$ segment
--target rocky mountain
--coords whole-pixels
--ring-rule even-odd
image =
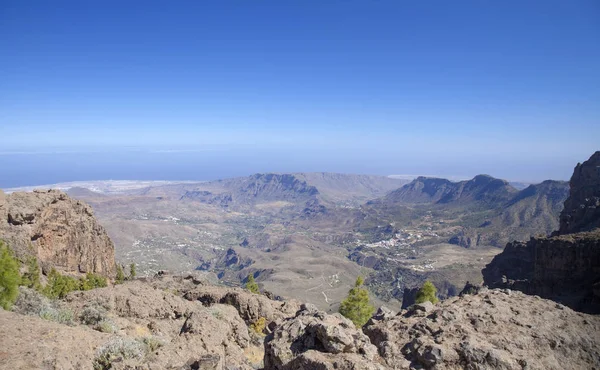
[[[597,151],[586,161],[582,165],[578,163],[570,180],[570,192],[569,197],[565,202],[563,211],[560,217],[560,226],[559,233],[562,234],[584,231],[589,231],[594,229],[600,227],[600,151]]]
[[[508,287],[556,300],[578,310],[596,313],[600,312],[600,231],[597,227],[600,223],[600,152],[596,152],[589,160],[577,166],[570,182],[570,193],[560,217],[560,228],[550,237],[531,238],[528,242],[517,242],[509,243],[501,254],[497,255],[483,271],[484,283],[491,287]]]
[[[71,273],[83,273],[90,272],[112,277],[115,271],[114,246],[103,227],[96,221],[91,207],[79,200],[74,200],[59,190],[37,190],[32,192],[18,192],[6,195],[0,190],[0,238],[7,242],[21,260],[25,260],[29,256],[35,256],[44,270],[53,267],[60,271]]]
[[[514,188],[505,180],[497,179],[487,175],[479,175],[470,180],[454,182],[445,179],[435,178],[420,177],[405,186],[390,193],[384,197],[383,202],[390,204],[417,204],[422,203],[451,205],[496,205],[507,201],[519,191]]]

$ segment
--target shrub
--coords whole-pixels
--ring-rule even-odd
[[[154,337],[146,337],[142,339],[143,344],[146,346],[146,352],[149,353],[155,352],[158,349],[163,346],[163,342],[158,339]]]
[[[117,337],[112,339],[101,347],[97,352],[97,355],[93,363],[93,368],[96,370],[107,370],[112,368],[112,362],[120,358],[125,359],[141,359],[145,356],[147,347],[143,342],[136,340],[121,337]]]
[[[349,292],[347,298],[342,301],[339,311],[343,316],[351,320],[357,328],[363,327],[373,314],[375,309],[369,302],[369,293],[364,287],[363,289],[364,279],[360,276],[356,280],[355,285]]]
[[[131,280],[135,279],[136,275],[136,268],[135,263],[131,263],[130,266],[130,270],[129,279]]]
[[[429,301],[435,305],[439,300],[436,296],[437,290],[435,286],[430,281],[426,281],[416,294],[416,298],[415,303],[419,304],[424,302]]]
[[[259,317],[257,320],[250,325],[250,329],[254,331],[255,333],[259,334],[263,334],[264,331],[266,326],[266,319],[263,317]]]
[[[256,283],[252,274],[249,274],[247,278],[246,286],[245,284],[246,289],[255,294],[260,294],[260,290],[258,284]]]
[[[36,257],[29,257],[27,265],[27,272],[25,272],[21,278],[21,285],[40,291],[42,288],[40,280],[40,269]]]
[[[40,312],[39,316],[44,319],[66,325],[73,326],[75,325],[73,318],[74,318],[73,312],[71,310],[67,309],[52,307],[44,309]]]
[[[123,267],[119,264],[118,263],[116,268],[117,270],[116,275],[115,284],[122,284],[125,280],[125,276],[123,271]]]
[[[0,241],[0,305],[4,310],[9,310],[18,297],[19,291],[18,287],[20,282],[19,264],[12,251],[7,245]]]
[[[103,319],[102,321],[98,322],[94,329],[101,332],[108,333],[115,333],[119,330],[117,326],[112,320],[108,319]]]
[[[25,315],[39,316],[42,311],[52,306],[50,300],[39,292],[30,288],[25,287],[24,285],[19,288],[19,294],[17,299],[12,308],[13,312]]]
[[[81,322],[87,325],[97,325],[102,321],[106,319],[106,311],[103,309],[96,306],[86,306],[81,312],[79,316]]]
[[[52,269],[48,276],[48,284],[44,287],[43,292],[47,297],[52,298],[64,298],[69,292],[81,289],[81,283],[76,279],[72,277],[59,274],[55,269]]]
[[[80,279],[80,289],[83,290],[89,290],[97,288],[106,287],[107,285],[107,280],[106,278],[96,274],[90,273],[88,272],[85,277]]]

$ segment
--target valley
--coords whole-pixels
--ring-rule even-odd
[[[519,191],[504,181],[485,176],[459,182],[430,178],[418,178],[413,181],[376,176],[317,173],[294,174],[258,174],[246,177],[204,182],[92,182],[58,185],[71,196],[89,204],[115,244],[116,259],[121,264],[137,263],[140,275],[151,276],[161,269],[180,274],[200,269],[210,273],[211,279],[229,285],[240,285],[249,274],[253,274],[260,286],[276,295],[291,297],[314,304],[329,312],[335,311],[358,275],[365,276],[375,304],[399,308],[405,294],[429,279],[437,285],[441,297],[456,295],[467,281],[480,282],[482,268],[495,256],[506,241],[547,233],[557,226],[560,207],[568,191],[568,184],[552,181],[548,186],[532,185]]]

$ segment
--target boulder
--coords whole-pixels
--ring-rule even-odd
[[[362,332],[356,329],[351,321],[338,314],[329,315],[317,309],[314,305],[304,304],[294,317],[285,319],[265,340],[265,369],[373,369],[380,368],[372,363],[379,357],[376,348]],[[332,367],[335,361],[337,367]]]

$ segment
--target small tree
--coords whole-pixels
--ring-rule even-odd
[[[439,300],[436,296],[437,290],[433,283],[426,281],[416,294],[416,298],[415,303],[419,304],[424,302],[429,301],[435,305]]]
[[[21,278],[21,285],[34,289],[37,291],[41,291],[42,288],[40,280],[40,270],[39,265],[35,257],[29,257],[27,267],[27,272],[25,272]]]
[[[359,328],[363,326],[373,314],[375,309],[369,302],[369,294],[367,289],[363,288],[364,280],[360,275],[356,281],[354,287],[349,292],[347,298],[342,301],[339,311],[342,315],[349,319]]]
[[[136,268],[135,263],[131,263],[130,266],[130,270],[129,279],[131,280],[135,279],[136,275]]]
[[[260,290],[258,284],[256,283],[252,274],[249,274],[247,278],[247,281],[245,287],[251,292],[255,294],[260,294]]]
[[[116,276],[115,283],[117,284],[121,284],[125,281],[125,277],[124,273],[123,268],[120,264],[117,264],[116,269]]]
[[[12,251],[7,245],[0,241],[0,305],[3,309],[8,310],[11,308],[19,293],[18,288],[20,281],[19,264],[14,256]]]

